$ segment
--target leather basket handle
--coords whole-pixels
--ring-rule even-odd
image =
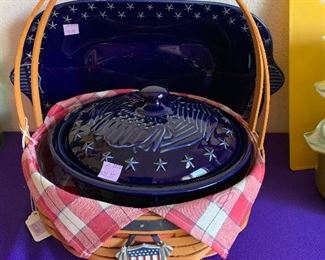
[[[252,132],[257,134],[256,130],[259,113],[261,106],[263,93],[264,91],[264,100],[265,108],[262,117],[262,127],[259,134],[258,145],[259,149],[264,153],[263,146],[267,129],[269,111],[270,109],[270,83],[267,58],[263,42],[259,31],[255,21],[247,6],[243,0],[236,0],[243,13],[246,18],[253,40],[256,63],[256,77],[254,98],[253,105],[249,122],[249,127]],[[42,115],[38,81],[40,52],[43,38],[47,23],[55,5],[58,0],[49,0],[49,1],[44,11],[38,26],[33,48],[31,68],[31,89],[34,115],[37,127],[41,125],[43,121]],[[23,52],[24,43],[33,20],[46,0],[40,0],[28,19],[25,26],[19,42],[15,65],[14,89],[19,122],[21,128],[26,130],[26,118],[22,102],[20,83],[20,68]]]

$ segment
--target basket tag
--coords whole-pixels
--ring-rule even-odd
[[[121,172],[123,168],[123,166],[105,161],[99,174],[98,177],[109,181],[117,182],[121,174]]]
[[[41,219],[40,218],[39,214],[37,211],[33,211],[29,216],[25,222],[26,226],[27,226],[34,240],[34,241],[39,242],[51,236],[47,231]]]
[[[64,24],[63,26],[64,34],[65,36],[76,35],[80,33],[79,28],[79,24]]]

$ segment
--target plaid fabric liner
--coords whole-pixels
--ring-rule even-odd
[[[231,247],[246,221],[261,186],[265,170],[265,163],[261,154],[256,151],[255,162],[249,175],[236,185],[216,194],[196,200],[184,203],[172,205],[141,209],[119,206],[74,195],[57,187],[41,175],[36,154],[39,140],[58,122],[68,113],[79,108],[84,104],[103,98],[132,91],[131,88],[90,94],[86,94],[57,103],[49,112],[42,126],[34,133],[33,138],[37,143],[31,143],[25,148],[22,158],[23,172],[29,188],[38,208],[48,217],[69,245],[74,249],[77,256],[85,258],[89,258],[102,244],[127,225],[149,211],[157,214],[168,220],[210,247],[222,257],[226,258]],[[203,100],[226,111],[237,118],[247,129],[247,123],[237,114],[228,108],[213,101],[190,95],[186,95],[193,98]],[[256,145],[256,136],[251,134],[252,141]]]

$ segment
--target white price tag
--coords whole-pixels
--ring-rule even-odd
[[[47,231],[41,219],[40,218],[39,214],[37,211],[33,211],[29,216],[25,222],[26,226],[27,226],[34,240],[34,241],[39,242],[51,236]]]
[[[98,176],[100,178],[110,181],[117,182],[121,174],[121,172],[123,168],[123,166],[108,162],[104,162],[101,170]]]
[[[64,24],[63,26],[64,34],[65,36],[78,35],[80,33],[79,28],[79,24]]]

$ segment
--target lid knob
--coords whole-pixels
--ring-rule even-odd
[[[172,111],[162,103],[162,100],[168,96],[168,90],[162,87],[156,86],[149,86],[140,90],[140,94],[145,98],[146,102],[144,106],[137,111],[148,116],[163,116],[170,113]]]

